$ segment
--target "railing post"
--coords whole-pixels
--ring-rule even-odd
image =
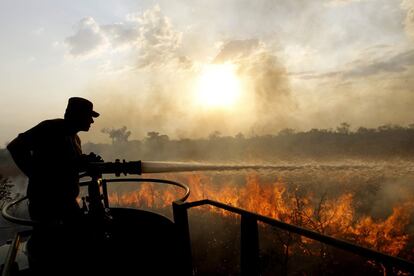
[[[1,270],[1,274],[2,276],[6,276],[17,275],[19,268],[17,261],[16,263],[16,258],[18,250],[20,246],[21,240],[21,235],[18,231],[18,233],[16,233],[11,245],[7,253],[7,255],[4,263],[2,266]]]
[[[89,182],[88,187],[88,195],[87,200],[89,204],[88,203],[89,214],[93,215],[93,216],[98,218],[102,218],[104,213],[104,207],[102,202],[102,198],[100,190],[100,186],[101,176],[92,176],[92,180]]]
[[[105,208],[109,208],[109,202],[107,186],[107,181],[104,179],[101,180],[102,189],[102,193],[104,205]]]
[[[259,246],[258,231],[257,220],[253,216],[246,214],[242,214],[241,217],[241,276],[251,276],[260,275],[259,270]]]
[[[190,276],[193,275],[193,269],[191,247],[190,233],[189,231],[188,214],[187,209],[184,202],[180,201],[174,201],[173,204],[173,212],[174,220],[176,227],[178,239],[178,249],[180,254],[183,259],[184,266],[182,266],[182,275]]]

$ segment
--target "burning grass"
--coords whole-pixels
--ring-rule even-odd
[[[191,190],[191,195],[188,202],[207,198],[225,203],[325,234],[347,240],[392,255],[414,261],[413,214],[414,190],[411,186],[412,180],[411,169],[379,166],[364,170],[349,168],[334,170],[325,170],[310,168],[299,171],[267,172],[212,173],[172,175],[166,175],[162,177],[188,184]],[[284,274],[294,274],[302,272],[343,269],[343,265],[350,261],[354,269],[357,262],[362,266],[356,270],[380,274],[387,270],[382,266],[345,253],[308,239],[260,224],[262,270],[271,272],[275,269]],[[211,207],[201,207],[190,212],[191,231],[197,267],[206,273],[212,267],[226,275],[232,275],[238,268],[238,235],[239,219],[236,215]],[[170,203],[179,197],[180,193],[173,188],[166,188],[156,184],[144,184],[120,191],[113,187],[110,193],[110,203],[116,205],[154,209],[170,216]],[[199,253],[206,249],[217,251],[213,256],[222,256],[220,265],[216,265],[217,260],[204,261],[207,254]],[[278,256],[277,260],[273,260],[271,256]],[[222,238],[221,242],[213,234]]]

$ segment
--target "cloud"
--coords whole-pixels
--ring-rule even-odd
[[[301,116],[300,125],[317,125],[324,127],[330,127],[343,120],[355,126],[375,127],[379,125],[392,123],[406,125],[412,121],[412,107],[414,100],[412,90],[414,86],[413,76],[414,70],[414,50],[409,49],[404,50],[384,45],[378,45],[362,51],[359,56],[345,67],[325,73],[305,72],[291,77],[303,80],[297,82],[304,85],[295,89],[301,91],[298,105],[302,108],[296,113]]]
[[[36,29],[31,32],[33,35],[38,36],[39,36],[45,33],[45,29],[44,27],[40,27]]]
[[[402,10],[406,12],[405,18],[403,23],[406,34],[412,39],[414,39],[414,2],[411,0],[402,0],[401,5]]]
[[[69,54],[74,57],[81,57],[85,58],[90,57],[95,57],[107,50],[116,50],[124,48],[127,49],[137,47],[137,43],[139,43],[139,29],[136,22],[128,23],[119,23],[100,25],[91,17],[88,17],[81,20],[77,25],[77,29],[75,34],[65,39],[65,43],[69,48]]]
[[[89,56],[94,55],[98,53],[107,46],[107,39],[100,27],[95,20],[91,16],[83,19],[78,23],[76,33],[73,35],[65,39],[65,43],[69,46],[69,54],[75,57]]]
[[[237,60],[246,57],[250,56],[253,52],[259,48],[259,40],[255,39],[250,39],[246,40],[236,40],[230,41],[224,44],[213,62],[221,63],[230,60]]]
[[[359,2],[362,0],[329,0],[328,2],[327,0],[327,5],[336,6],[340,6],[349,4],[355,2]]]
[[[144,12],[142,16],[136,19],[140,24],[139,46],[140,53],[138,59],[138,66],[139,68],[164,66],[171,62],[176,62],[185,66],[191,65],[191,61],[184,56],[180,56],[178,52],[181,45],[182,33],[178,31],[174,30],[169,18],[163,15],[159,6],[158,5]]]
[[[130,55],[130,63],[128,67],[142,69],[169,66],[184,68],[191,68],[192,64],[191,60],[180,52],[182,33],[174,29],[169,18],[163,15],[159,6],[155,5],[154,7],[147,10],[140,15],[136,14],[129,14],[126,18],[126,22],[115,23],[113,24],[99,25],[94,19],[90,17],[82,19],[79,23],[75,34],[67,38],[65,42],[69,47],[69,55],[76,57],[92,57],[104,52],[103,50],[114,50],[127,49],[131,50]]]
[[[360,77],[358,78],[372,76],[380,74],[396,73],[400,73],[408,70],[408,67],[414,65],[414,50],[410,50],[405,52],[396,54],[396,55],[384,60],[380,59],[372,62],[360,67],[352,69],[344,73],[343,76],[345,78]]]
[[[324,80],[335,79],[345,81],[350,81],[368,77],[384,77],[384,75],[389,78],[394,78],[394,75],[406,72],[414,65],[414,50],[407,50],[399,52],[391,51],[391,47],[384,45],[378,45],[361,51],[360,55],[361,56],[350,62],[344,67],[337,70],[323,73],[307,72],[294,73],[292,76],[303,79],[317,79]]]
[[[133,47],[137,42],[138,44],[139,31],[137,27],[133,25],[129,25],[122,23],[115,23],[117,24],[102,25],[101,27],[102,33],[107,39],[111,45],[111,47],[115,49],[119,47]]]

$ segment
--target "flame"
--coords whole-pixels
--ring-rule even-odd
[[[186,184],[190,187],[191,193],[189,201],[208,199],[214,200],[251,211],[259,214],[307,228],[328,235],[349,240],[358,244],[375,249],[382,252],[396,256],[400,254],[406,247],[410,238],[406,231],[410,223],[414,202],[404,202],[394,207],[392,213],[384,219],[375,219],[366,215],[357,215],[354,206],[354,197],[352,193],[345,193],[336,198],[328,198],[324,196],[318,198],[309,193],[303,195],[299,188],[289,192],[288,186],[280,179],[270,182],[261,181],[257,174],[250,174],[245,177],[245,186],[237,183],[215,183],[212,178],[202,174],[190,174],[178,181]],[[115,191],[110,193],[109,198],[111,205],[125,206],[142,208],[146,207],[159,209],[164,208],[170,208],[172,202],[179,197],[177,191],[170,189],[160,189],[153,184],[140,185],[135,191],[124,194],[119,194]],[[217,213],[224,216],[231,216],[232,214],[220,209],[206,206],[201,209]],[[301,237],[301,243],[310,244],[312,240]],[[287,251],[292,251],[293,247],[287,247]],[[412,251],[407,258],[412,259]],[[172,179],[166,174],[166,179]]]
[[[410,213],[406,211],[412,209],[413,205],[411,202],[407,202],[393,208],[393,212],[389,217],[382,221],[375,221],[370,217],[365,217],[358,221],[353,228],[349,231],[355,235],[355,242],[375,249],[391,255],[398,255],[405,246],[409,238],[408,234],[404,233],[404,229],[410,222]]]

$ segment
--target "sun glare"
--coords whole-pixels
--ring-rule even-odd
[[[240,95],[240,82],[235,72],[234,64],[210,64],[205,66],[200,75],[197,84],[197,99],[201,105],[209,107],[230,107],[236,102]]]

